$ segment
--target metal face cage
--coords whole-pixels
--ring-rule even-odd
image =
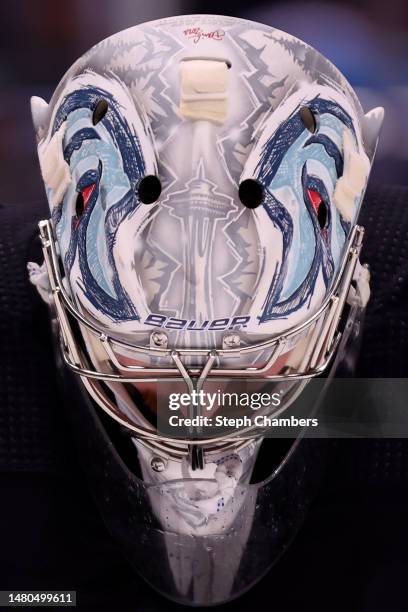
[[[181,443],[159,434],[156,430],[137,425],[121,413],[103,389],[103,382],[123,383],[128,382],[184,379],[189,392],[201,390],[206,380],[211,377],[224,378],[255,378],[272,381],[298,380],[303,385],[326,370],[336,351],[341,337],[340,322],[355,274],[363,239],[364,229],[357,225],[353,228],[345,248],[338,272],[330,292],[319,309],[304,322],[268,339],[243,346],[207,349],[199,348],[180,348],[168,346],[156,346],[152,343],[148,346],[134,345],[110,336],[90,321],[79,311],[64,286],[60,270],[57,246],[52,227],[52,220],[40,221],[39,228],[44,258],[53,298],[54,313],[59,329],[62,355],[66,365],[80,377],[88,393],[108,414],[155,450],[161,448],[175,458],[188,454],[195,457],[197,447],[215,445],[218,451],[232,436],[234,445],[242,445],[249,436],[242,437],[241,432],[221,437],[186,440]],[[76,338],[71,318],[90,332],[104,352],[109,371],[103,371],[92,366]],[[310,339],[300,366],[288,369],[281,373],[271,375],[268,371],[279,356],[299,339],[309,334]],[[114,349],[127,354],[143,355],[155,361],[166,360],[172,366],[130,365],[122,363]],[[228,367],[225,363],[228,358],[260,354],[267,354],[266,362],[260,366]],[[189,359],[202,359],[204,366],[189,366]],[[194,462],[199,464],[203,461],[200,457]]]

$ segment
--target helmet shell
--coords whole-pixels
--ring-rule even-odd
[[[370,166],[362,138],[363,113],[354,93],[342,74],[323,56],[307,44],[274,28],[235,18],[202,15],[171,18],[139,25],[107,38],[82,56],[65,75],[46,108],[33,104],[41,164],[68,286],[80,311],[113,336],[146,343],[153,328],[163,326],[178,346],[219,346],[225,329],[239,329],[262,338],[282,332],[310,317],[320,305],[333,283],[351,226],[356,220]],[[348,208],[335,201],[336,186],[345,169],[345,141],[355,157],[362,159],[358,187],[348,198]],[[248,179],[262,186],[262,202],[255,210],[241,204],[238,186]],[[151,204],[141,202],[142,180],[159,177],[162,194]],[[311,108],[316,124],[315,134],[302,121],[300,109]],[[105,102],[105,112],[101,114],[101,101]]]

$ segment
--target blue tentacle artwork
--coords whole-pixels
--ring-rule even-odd
[[[279,263],[276,267],[264,302],[262,311],[258,317],[260,323],[287,316],[308,304],[320,274],[326,289],[332,280],[339,256],[341,247],[344,243],[350,226],[341,216],[332,200],[333,191],[337,180],[342,176],[344,163],[341,145],[343,132],[346,127],[355,135],[352,118],[340,104],[317,95],[305,103],[315,116],[317,128],[313,134],[304,126],[299,109],[301,104],[280,124],[263,146],[255,171],[256,178],[265,188],[263,207],[276,228],[282,233],[282,250]],[[283,200],[277,195],[283,189],[291,193],[298,203],[296,218],[292,217]],[[338,240],[339,235],[341,244],[334,249],[334,240]],[[292,262],[290,271],[288,261]]]
[[[64,144],[64,157],[70,168],[72,176],[76,178],[72,188],[66,195],[62,204],[54,209],[52,219],[62,240],[65,236],[66,250],[63,255],[65,271],[69,275],[77,257],[81,275],[76,281],[84,295],[94,307],[113,320],[139,320],[139,315],[134,304],[120,282],[113,252],[117,232],[121,222],[135,211],[140,204],[135,187],[145,173],[145,162],[139,139],[133,128],[124,117],[119,104],[107,90],[93,86],[84,86],[64,96],[54,119],[52,133],[56,132],[66,120],[69,136]],[[97,126],[92,125],[92,112],[100,98],[108,102],[108,111]],[[86,205],[80,216],[75,208],[75,202],[79,196]],[[66,237],[68,227],[70,239]]]

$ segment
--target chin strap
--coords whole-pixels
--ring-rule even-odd
[[[353,277],[353,281],[350,287],[347,301],[351,306],[358,305],[364,309],[369,301],[370,295],[370,272],[367,264],[362,264],[358,259]]]
[[[30,282],[35,286],[37,290],[44,302],[48,304],[52,304],[54,300],[51,289],[49,277],[46,267],[45,262],[40,266],[37,262],[27,262],[27,268]]]
[[[71,177],[70,168],[64,157],[63,141],[66,127],[66,122],[64,122],[51,138],[40,142],[38,149],[39,159],[42,177],[46,186],[50,191],[49,196],[50,204],[54,207],[60,204],[71,182]]]
[[[343,174],[337,181],[333,196],[333,201],[344,219],[351,223],[356,207],[356,200],[361,198],[368,180],[370,169],[370,162],[368,157],[363,148],[358,151],[358,146],[354,139],[346,128],[343,134],[343,145],[344,167]]]

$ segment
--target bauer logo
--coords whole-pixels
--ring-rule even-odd
[[[242,327],[246,327],[250,319],[250,316],[240,316],[221,318],[199,322],[195,320],[190,320],[171,317],[167,317],[162,315],[152,313],[144,320],[144,324],[170,329],[194,331],[200,332],[209,330],[214,331],[218,331],[228,329],[239,329]]]

